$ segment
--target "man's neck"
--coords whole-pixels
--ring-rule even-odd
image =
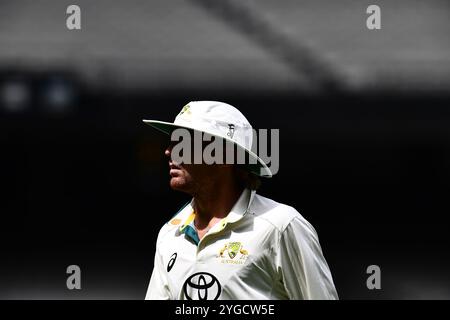
[[[195,220],[197,227],[201,229],[210,228],[217,222],[227,216],[239,198],[244,189],[245,188],[230,184],[221,184],[209,188],[203,192],[197,193],[194,197],[194,209],[196,213],[196,217]]]

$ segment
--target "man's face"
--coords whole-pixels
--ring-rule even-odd
[[[173,162],[171,156],[171,152],[173,145],[171,144],[165,149],[165,154],[169,159],[170,188],[193,195],[198,192],[201,188],[206,188],[211,182],[213,180],[219,177],[222,170],[220,165],[194,164],[181,164]]]

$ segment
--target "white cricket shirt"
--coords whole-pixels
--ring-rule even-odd
[[[193,222],[195,215],[192,201],[182,209],[166,224],[161,228],[157,240],[153,271],[145,299],[216,300],[231,299],[235,300],[292,299],[337,299],[338,295],[335,289],[330,271],[321,249],[316,231],[294,208],[258,195],[246,188],[227,216],[212,227],[199,242]]]

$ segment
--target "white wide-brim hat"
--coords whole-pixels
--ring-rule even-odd
[[[184,128],[205,133],[232,143],[242,150],[248,155],[249,159],[248,169],[253,173],[262,177],[272,177],[272,172],[263,160],[251,150],[253,141],[253,132],[252,127],[243,114],[236,108],[226,103],[214,101],[194,101],[185,105],[175,119],[174,123],[155,120],[143,120],[143,122],[169,135],[177,128]]]

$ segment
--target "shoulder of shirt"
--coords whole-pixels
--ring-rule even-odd
[[[179,228],[192,212],[191,202],[188,202],[181,207],[177,213],[160,228],[157,241],[158,242],[167,235]]]
[[[256,194],[254,199],[250,207],[250,212],[254,217],[256,219],[260,219],[264,220],[271,225],[280,232],[283,232],[288,226],[294,222],[307,228],[315,231],[313,227],[294,207],[284,204],[277,202],[273,200],[260,195]]]

